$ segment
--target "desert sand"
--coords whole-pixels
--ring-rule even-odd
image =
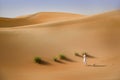
[[[120,80],[120,62],[119,64],[120,58],[119,59],[120,53],[120,10],[115,10],[117,11],[112,11],[95,15],[89,16],[85,16],[76,14],[60,13],[59,12],[55,13],[48,14],[44,13],[35,14],[27,16],[18,17],[13,19],[5,18],[0,18],[0,80]],[[88,63],[89,66],[85,66],[82,62],[82,58],[74,55],[75,52],[78,52],[80,54],[85,51],[89,53],[88,54],[95,57],[96,58],[89,58],[87,59]],[[68,58],[72,60],[73,61],[59,60],[63,62],[64,63],[60,63],[53,61],[53,57],[60,55],[58,54],[63,54],[67,56]],[[35,56],[40,56],[43,60],[49,63],[49,64],[44,65],[42,64],[38,64],[34,62],[34,57],[37,57]],[[96,64],[96,67],[91,65]],[[25,20],[23,19],[27,19],[27,23]]]
[[[66,20],[74,19],[79,18],[85,16],[83,15],[69,13],[57,12],[38,12],[40,13],[30,14],[32,15],[27,15],[19,16],[15,18],[5,18],[1,17],[0,20],[0,27],[12,27],[21,26],[30,25],[43,23],[52,22]]]

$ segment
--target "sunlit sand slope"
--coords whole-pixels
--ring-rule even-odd
[[[113,12],[109,12],[97,15],[90,16],[72,20],[59,21],[55,22],[40,24],[28,26],[18,26],[18,28],[6,28],[0,29],[0,80],[120,80],[120,76],[119,78],[120,72],[120,57],[119,59],[120,53],[120,11],[111,11]],[[77,52],[80,54],[85,51],[89,53],[88,54],[95,57],[96,58],[88,58],[88,65],[90,66],[85,66],[82,62],[82,58],[80,57],[74,56],[74,53]],[[59,56],[59,54],[63,54],[67,56],[72,61],[60,60],[64,63],[58,63],[53,61],[53,57]],[[39,56],[45,61],[50,64],[36,64],[33,60],[35,56]],[[91,66],[96,63],[96,66]]]
[[[0,18],[0,27],[14,27],[28,25],[36,24],[40,23],[44,23],[57,21],[64,20],[70,20],[71,19],[83,17],[83,15],[74,14],[68,13],[54,12],[42,12],[38,13],[30,15],[26,16],[28,15],[14,18]]]

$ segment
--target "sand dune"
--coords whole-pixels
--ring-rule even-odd
[[[68,20],[56,22],[54,23],[55,22],[47,24],[46,23],[41,25],[44,26],[45,24],[45,26],[49,25],[53,26],[56,25],[54,26],[59,25],[57,26],[62,25],[66,25],[73,24],[71,25],[75,24],[78,25],[79,23],[79,26],[81,22],[81,25],[88,25],[89,24],[93,26],[94,24],[96,29],[98,23],[98,25],[101,25],[101,27],[107,27],[120,25],[120,10],[116,11],[107,12],[102,14],[101,14],[89,16],[84,17],[80,18],[78,18],[75,20],[76,19],[72,20]]]
[[[77,18],[73,20],[68,20],[53,22],[48,22],[41,24],[26,26],[21,27],[17,26],[19,28],[8,28],[0,29],[0,64],[0,76],[1,80],[55,80],[107,80],[119,80],[120,68],[119,70],[120,65],[119,61],[120,61],[119,57],[120,55],[120,26],[120,11],[111,11],[113,12],[109,12],[101,14],[90,16],[89,17]],[[82,59],[83,58],[74,56],[75,51],[76,52],[84,52],[82,51],[86,51],[91,55],[96,57],[94,58],[88,58],[88,64],[90,65],[95,64],[98,66],[94,67],[90,66],[86,66],[82,64]],[[75,62],[60,60],[66,64],[57,63],[53,61],[53,57],[57,56],[60,54],[64,54],[69,58],[75,61]],[[33,60],[35,56],[40,56],[44,60],[50,63],[50,65],[42,65],[36,64]]]
[[[29,25],[41,23],[52,22],[56,21],[60,20],[58,21],[63,20],[70,20],[71,19],[83,17],[83,15],[73,14],[67,13],[53,12],[41,12],[39,13],[38,13],[30,15],[23,16],[14,18],[0,18],[0,27],[13,27],[20,26]]]

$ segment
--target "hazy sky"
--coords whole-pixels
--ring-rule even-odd
[[[116,9],[120,9],[120,0],[0,0],[0,17],[12,17],[28,14],[39,12],[68,12],[72,13],[85,14],[89,15],[94,14],[101,13],[105,11],[115,10]]]

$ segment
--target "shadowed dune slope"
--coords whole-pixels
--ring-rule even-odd
[[[101,27],[108,27],[113,26],[111,27],[120,25],[120,10],[116,10],[116,11],[107,12],[105,13],[96,15],[83,17],[82,18],[78,18],[75,20],[76,19],[72,20],[70,20],[55,22],[56,23],[52,22],[54,23],[44,24],[40,25],[42,26],[46,25],[45,26],[49,25],[50,26],[51,25],[52,26],[56,25],[54,26],[58,25],[59,26],[66,25],[71,25],[69,24],[73,25],[74,24],[79,25],[77,24],[81,25],[81,28],[83,24],[83,26],[86,25],[87,25],[89,24],[93,26],[95,25],[95,27],[99,27],[101,24]],[[99,26],[97,26],[98,23]],[[86,26],[88,27],[90,26]]]
[[[42,80],[81,80],[79,79],[86,80],[119,80],[120,78],[119,76],[120,72],[120,62],[119,64],[120,58],[119,59],[120,53],[120,15],[120,11],[112,11],[114,12],[109,12],[93,16],[91,16],[74,20],[61,21],[57,22],[47,23],[22,27],[16,28],[10,28],[0,29],[0,75],[2,79],[3,80],[33,80],[37,79]],[[93,59],[88,59],[88,64],[90,65],[95,64],[98,66],[94,67],[88,66],[84,66],[82,63],[82,58],[74,56],[75,51],[76,52],[83,52],[81,51],[86,51],[91,55],[96,57]],[[61,64],[53,61],[53,57],[57,56],[60,54],[64,54],[69,58],[75,61],[75,62],[66,61],[62,60],[60,60],[66,64]],[[33,60],[35,56],[39,56],[45,61],[51,63],[51,65],[43,65],[35,64]]]
[[[41,12],[39,13],[38,13],[30,15],[26,16],[28,15],[22,17],[12,18],[0,18],[0,27],[13,27],[20,26],[29,25],[41,23],[52,22],[56,21],[60,20],[58,21],[63,20],[68,20],[76,18],[83,17],[83,15],[73,14],[68,13],[54,12]]]

